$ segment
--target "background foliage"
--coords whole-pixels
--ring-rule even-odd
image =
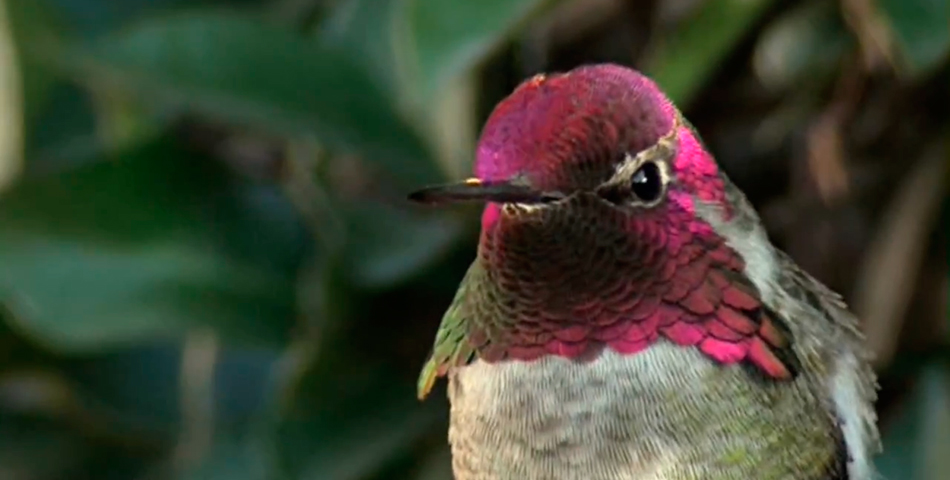
[[[884,388],[879,406],[887,451],[878,461],[886,479],[937,480],[950,476],[950,321],[947,314],[948,141],[950,137],[950,5],[944,0],[192,0],[2,0],[0,6],[0,470],[2,480],[105,479],[449,479],[444,394],[417,403],[413,386],[440,317],[474,252],[478,211],[410,208],[403,196],[420,185],[467,174],[478,130],[493,105],[525,77],[600,60],[634,65],[652,75],[684,109],[728,172],[761,211],[773,239],[810,271],[846,295],[864,322]]]

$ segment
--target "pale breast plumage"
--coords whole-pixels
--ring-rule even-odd
[[[662,343],[631,357],[607,352],[593,362],[581,363],[553,356],[536,362],[474,363],[451,374],[449,393],[452,405],[450,434],[457,480],[572,480],[721,479],[752,478],[764,480],[845,478],[833,476],[843,467],[842,439],[828,432],[839,432],[825,393],[812,391],[813,384],[800,379],[793,388],[739,381],[732,377],[749,375],[741,366],[722,368],[703,357],[699,351]]]

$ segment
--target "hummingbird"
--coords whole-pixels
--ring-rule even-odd
[[[450,418],[448,436],[456,480],[868,480],[877,477],[871,459],[881,449],[875,412],[877,382],[858,322],[841,297],[807,273],[773,245],[751,203],[722,170],[694,128],[651,79],[633,69],[613,64],[596,64],[527,79],[494,108],[482,130],[475,154],[474,177],[461,182],[427,187],[408,196],[413,201],[432,204],[471,201],[484,203],[477,254],[443,318],[418,384],[419,399],[425,398],[439,377],[447,377]]]

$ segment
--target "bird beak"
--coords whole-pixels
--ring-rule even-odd
[[[410,194],[408,198],[413,202],[430,204],[451,203],[467,201],[506,203],[525,203],[532,204],[549,202],[563,198],[563,195],[537,191],[527,186],[509,182],[486,182],[476,178],[471,178],[461,182],[424,188]]]

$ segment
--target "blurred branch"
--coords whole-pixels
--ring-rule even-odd
[[[58,421],[81,433],[89,441],[107,445],[130,452],[146,455],[155,454],[164,447],[153,437],[131,434],[125,431],[117,431],[111,419],[101,411],[83,404],[72,381],[58,372],[37,367],[9,370],[0,375],[0,412],[9,415],[21,415],[28,418],[40,418]]]
[[[848,193],[849,181],[846,163],[847,154],[843,138],[843,128],[851,122],[860,104],[866,81],[866,71],[854,62],[848,62],[841,70],[831,103],[812,126],[808,134],[808,162],[812,178],[821,196],[826,203],[831,203]]]
[[[338,251],[345,241],[345,228],[336,210],[332,207],[330,198],[325,188],[317,182],[318,170],[323,168],[328,154],[317,142],[297,140],[287,144],[282,185],[288,197],[323,250],[329,254]]]
[[[214,435],[215,405],[214,392],[214,378],[219,350],[219,341],[215,331],[208,329],[199,329],[189,333],[186,337],[182,351],[180,380],[181,384],[180,408],[182,413],[182,429],[172,459],[178,469],[185,470],[196,465],[210,450]]]
[[[874,72],[886,67],[895,70],[894,45],[891,32],[882,18],[874,0],[841,0],[842,14],[846,23],[858,39],[861,50],[864,69],[870,72]]]
[[[466,74],[441,91],[432,114],[433,142],[437,151],[442,170],[450,178],[461,178],[470,167],[476,139],[475,135],[478,130],[475,114],[478,95],[478,85],[474,74]]]
[[[56,416],[69,416],[77,412],[78,408],[76,396],[65,380],[60,376],[47,371],[30,369],[9,371],[0,376],[0,410],[8,413],[33,414]]]
[[[950,458],[946,450],[950,444],[950,398],[950,364],[943,364],[941,368],[930,369],[924,372],[924,389],[929,401],[920,410],[925,420],[922,435],[924,441],[921,446],[920,461],[925,480],[943,480],[950,471]]]
[[[926,150],[922,158],[907,175],[884,212],[876,235],[872,239],[860,268],[854,295],[853,308],[863,322],[869,348],[875,353],[877,366],[889,365],[894,355],[910,298],[916,286],[915,280],[926,250],[926,240],[935,224],[946,187],[947,146],[939,140],[935,145]]]
[[[0,190],[10,184],[17,175],[22,167],[22,159],[24,144],[23,119],[23,99],[19,63],[8,14],[8,5],[6,0],[0,0]]]
[[[275,365],[273,371],[275,379],[275,397],[272,404],[276,414],[285,414],[290,413],[295,404],[297,392],[301,390],[301,385],[309,371],[318,359],[319,351],[318,346],[322,344],[321,330],[313,329],[312,334],[293,342],[286,348]]]

